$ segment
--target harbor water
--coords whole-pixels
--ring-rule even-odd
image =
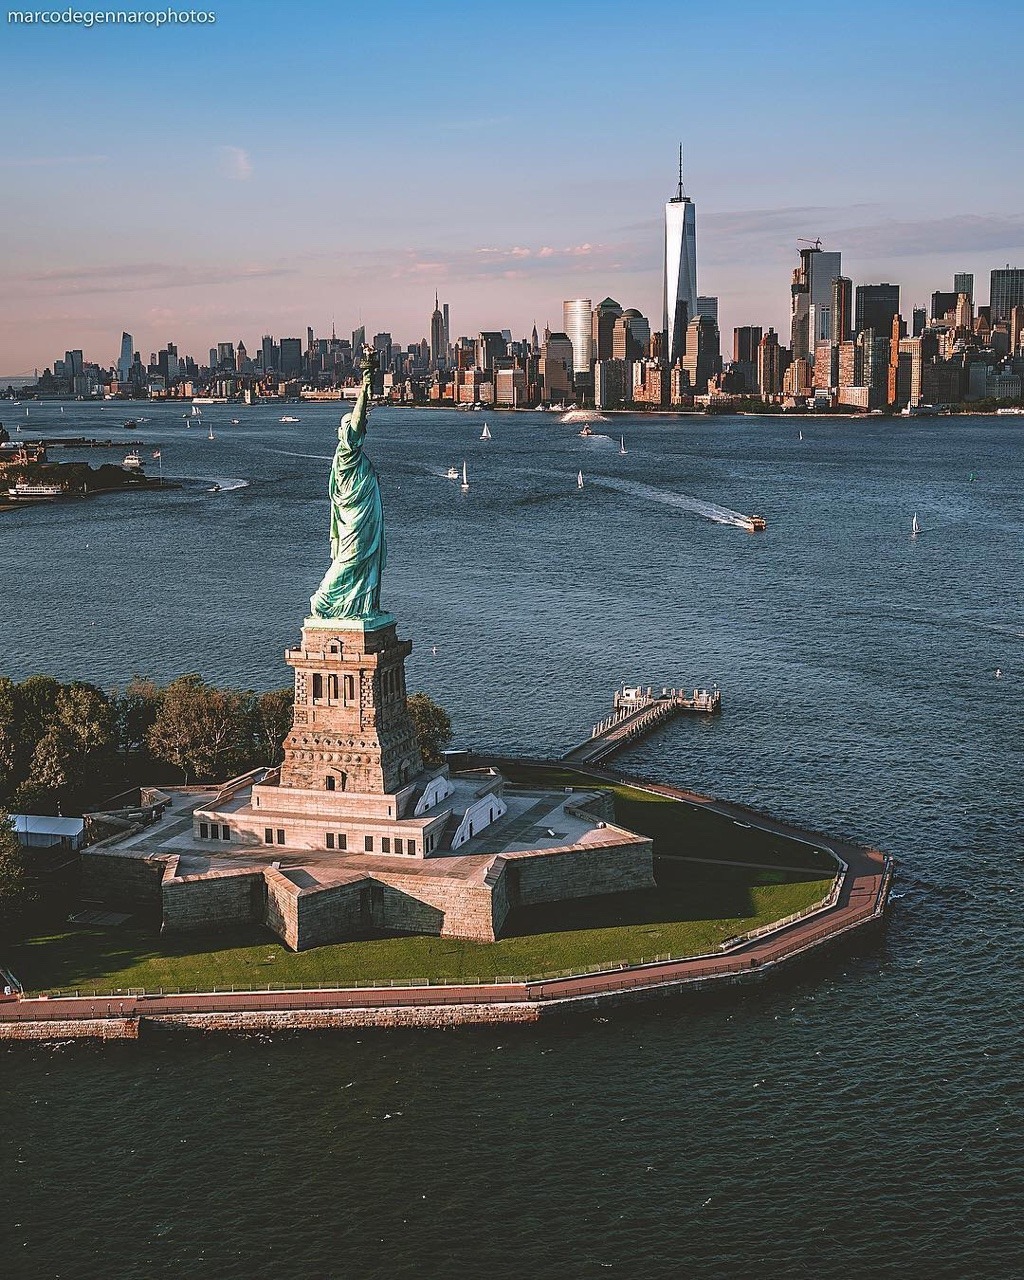
[[[617,416],[584,439],[552,414],[374,409],[368,447],[380,474],[390,543],[383,602],[415,644],[408,679],[450,709],[459,746],[561,754],[605,715],[620,684],[722,688],[722,717],[675,719],[623,758],[622,765],[886,848],[900,865],[888,931],[879,941],[821,961],[778,986],[694,1006],[664,1002],[536,1028],[149,1041],[103,1048],[78,1044],[0,1049],[0,1272],[9,1277],[415,1277],[445,1274],[508,1276],[945,1277],[1020,1275],[1019,1188],[1024,1175],[1019,965],[1024,657],[1023,462],[1018,422],[993,418],[875,420]],[[328,561],[326,482],[338,406],[205,406],[202,425],[185,426],[180,406],[141,405],[145,467],[182,487],[0,511],[0,673],[19,679],[38,671],[112,687],[196,670],[212,682],[259,690],[288,684],[284,658]],[[118,462],[136,435],[123,430],[124,405],[0,406],[20,435],[114,437],[117,448],[65,456]],[[729,513],[765,515],[767,530],[748,534]]]

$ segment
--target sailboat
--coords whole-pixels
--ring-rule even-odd
[[[202,414],[201,408],[193,403],[191,411],[191,416],[194,417],[201,418]]]
[[[213,430],[212,423],[210,423],[208,429],[208,433],[207,440],[213,441],[215,438]]]
[[[581,491],[584,487],[584,480],[582,470],[579,470],[577,478],[577,488]]]
[[[480,437],[481,440],[490,440],[492,436],[488,426],[485,422]]]
[[[912,522],[912,538],[917,536],[922,532],[917,515],[915,511]]]
[[[798,431],[798,440],[802,441],[803,439],[802,431]]]
[[[464,459],[462,469],[462,477],[461,488],[462,492],[468,492],[469,488],[467,465]]]
[[[624,437],[620,436],[620,445],[619,454],[622,456],[626,455],[626,449],[624,443]]]

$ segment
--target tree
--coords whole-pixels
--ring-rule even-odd
[[[3,677],[0,681],[0,803],[13,792],[19,780],[17,767],[18,761],[20,737],[19,726],[20,722],[17,698],[17,687],[9,678]]]
[[[112,780],[115,749],[115,719],[114,710],[107,696],[95,686],[81,682],[73,682],[60,688],[33,752],[30,770],[22,791],[34,799],[36,806],[74,808]]]
[[[119,750],[125,757],[145,751],[148,731],[155,721],[163,698],[163,690],[151,680],[135,676],[120,695],[115,697],[115,710],[117,722]]]
[[[11,822],[9,814],[0,808],[0,923],[9,928],[13,924],[28,899],[24,861],[20,844]]]
[[[443,762],[441,751],[452,741],[453,732],[450,718],[445,710],[425,693],[417,692],[409,695],[407,699],[408,710],[415,730],[421,755],[426,766],[435,767]]]
[[[254,765],[261,764],[278,765],[283,758],[283,741],[292,727],[294,708],[292,687],[265,692],[254,698],[251,711]]]
[[[183,772],[186,784],[191,780],[226,779],[236,769],[245,765],[251,751],[247,730],[246,700],[240,693],[209,687],[198,674],[192,673],[178,678],[167,687],[155,719],[146,736],[147,745],[155,757],[174,765]]]

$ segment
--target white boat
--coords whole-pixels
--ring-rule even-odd
[[[293,424],[299,422],[299,418],[293,416],[285,415],[278,420],[284,424]]]
[[[468,493],[469,487],[467,465],[464,459],[462,467],[462,475],[461,490]]]
[[[213,441],[215,438],[212,426],[212,422],[208,428],[208,433],[207,440]]]
[[[122,467],[127,470],[141,471],[143,467],[143,462],[137,450],[131,450],[124,458],[122,462]]]
[[[803,436],[802,431],[798,431],[798,440],[802,441],[803,440]]]
[[[460,470],[455,466],[450,466],[447,471],[447,478],[450,480],[458,480],[460,477]]]
[[[620,445],[619,454],[622,456],[626,455],[627,451],[624,444],[624,437],[620,436]]]
[[[912,536],[915,537],[922,533],[917,514],[915,511],[912,522]]]
[[[63,493],[63,487],[59,484],[46,484],[23,482],[19,482],[7,489],[9,499],[38,500],[51,500],[61,497]]]
[[[480,438],[482,440],[488,440],[493,439],[488,425],[485,423],[482,430]]]
[[[235,418],[230,419],[231,425],[239,425],[241,419]]]
[[[591,437],[594,433],[588,425],[584,425],[578,433],[579,437],[584,438]]]
[[[202,412],[200,408],[194,402],[191,409],[191,417],[201,418]]]
[[[584,480],[582,470],[579,470],[577,478],[577,488],[581,491],[584,487]]]

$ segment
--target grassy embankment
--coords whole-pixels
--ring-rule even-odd
[[[506,936],[491,945],[431,937],[388,937],[344,943],[294,954],[265,930],[255,927],[162,937],[146,927],[41,930],[7,953],[10,965],[30,990],[195,989],[368,984],[374,982],[429,980],[435,982],[534,976],[670,955],[691,955],[713,950],[726,939],[808,907],[827,894],[832,874],[823,856],[792,840],[736,825],[731,819],[664,797],[615,784],[617,821],[654,837],[658,890],[523,909],[511,920]],[[588,786],[586,777],[571,770],[519,771],[516,781]]]

